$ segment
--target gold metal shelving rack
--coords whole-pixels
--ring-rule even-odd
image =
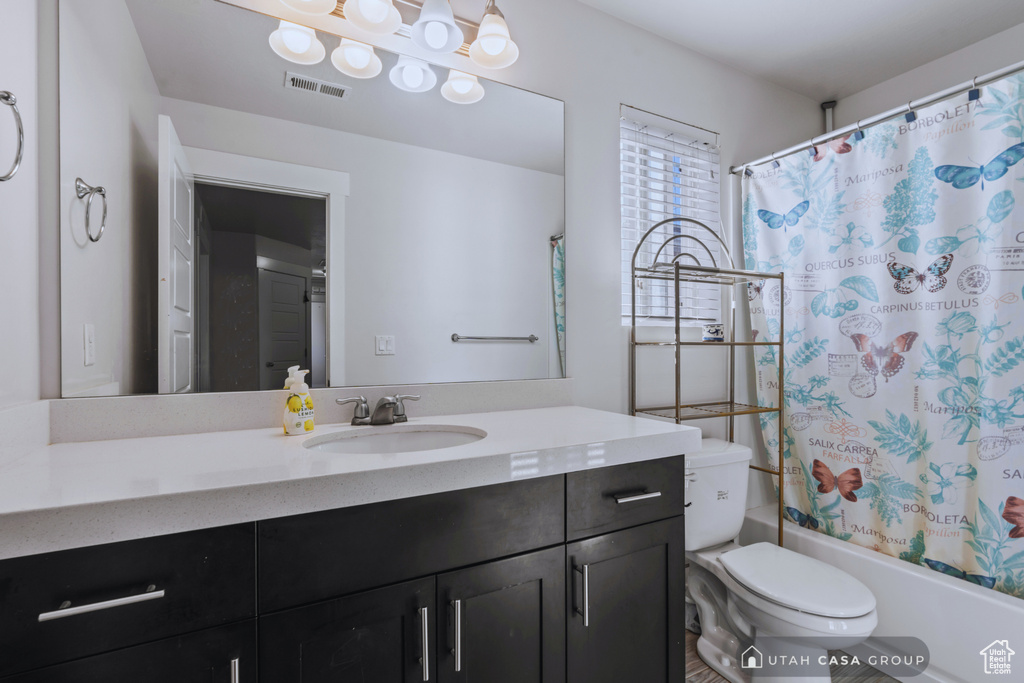
[[[629,341],[629,410],[631,415],[646,415],[674,420],[676,424],[690,420],[723,417],[728,418],[728,441],[734,441],[736,416],[776,413],[779,429],[778,470],[751,465],[751,469],[767,473],[778,478],[778,545],[783,546],[783,489],[785,481],[783,462],[783,417],[784,395],[783,369],[784,309],[784,274],[741,270],[735,269],[728,247],[719,235],[708,226],[693,219],[678,217],[658,222],[646,231],[634,250],[631,263],[631,325]],[[728,294],[728,342],[683,341],[681,337],[681,322],[718,322],[697,317],[681,316],[680,283],[711,284],[722,286]],[[760,282],[777,279],[779,288],[779,327],[777,341],[736,341],[736,286]],[[682,379],[681,352],[684,347],[728,348],[729,356],[726,400],[682,404]],[[760,346],[777,347],[778,388],[777,407],[766,407],[736,402],[736,348]],[[637,407],[636,349],[648,347],[675,347],[675,405]],[[672,283],[674,310],[674,341],[641,341],[637,339],[637,284],[643,281],[666,281]],[[658,229],[672,223],[704,230],[717,241],[729,267],[721,268],[705,241],[692,235],[677,233],[656,236]],[[639,265],[640,255],[646,248],[648,252],[657,244],[650,265]],[[695,247],[700,248],[712,266],[702,265]],[[666,254],[668,246],[679,245],[678,253]]]

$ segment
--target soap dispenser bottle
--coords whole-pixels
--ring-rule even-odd
[[[314,406],[309,390],[309,386],[305,382],[304,377],[308,370],[300,370],[295,373],[295,378],[290,387],[283,415],[283,426],[286,435],[303,434],[314,430]]]
[[[297,378],[296,373],[300,368],[299,364],[294,366],[290,366],[287,370],[288,372],[288,376],[285,380],[284,385],[284,389],[291,389]]]

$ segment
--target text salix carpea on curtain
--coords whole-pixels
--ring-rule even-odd
[[[786,306],[785,353],[785,504],[788,517],[804,526],[982,586],[1024,598],[1024,207],[1024,75],[1018,74],[982,88],[979,100],[963,95],[869,130],[783,159],[779,167],[762,166],[743,181],[744,250],[747,269],[786,273],[784,292],[775,283],[749,287],[752,324],[758,339],[776,338],[779,306]],[[770,406],[776,398],[774,348],[754,347],[759,401]],[[769,453],[776,452],[779,436],[774,419],[764,418],[761,423]]]

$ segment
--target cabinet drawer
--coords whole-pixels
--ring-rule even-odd
[[[567,536],[570,541],[683,514],[684,510],[684,484],[685,456],[676,457],[640,462],[604,468],[569,473],[566,480],[567,510]]]
[[[0,675],[5,675],[255,616],[255,531],[252,523],[10,559],[0,563]]]
[[[335,597],[564,542],[564,477],[554,476],[288,517],[259,523],[259,600],[261,613]]]
[[[251,683],[257,682],[256,620],[250,620],[90,657],[33,671],[29,673],[3,679],[3,683],[80,683],[88,681],[101,681],[109,683]]]

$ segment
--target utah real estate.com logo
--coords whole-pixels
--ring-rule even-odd
[[[1011,659],[1015,652],[1010,648],[1007,640],[996,640],[979,652],[984,659],[984,673],[994,675],[1009,675],[1011,672]]]

